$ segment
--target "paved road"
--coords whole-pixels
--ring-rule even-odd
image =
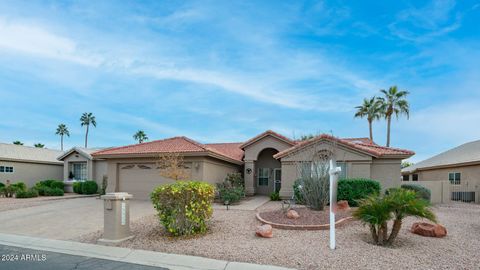
[[[63,240],[69,240],[94,231],[103,230],[103,215],[104,217],[103,200],[92,197],[87,198],[82,198],[52,201],[46,204],[25,208],[0,212],[0,232],[5,233],[18,234],[45,238]],[[151,215],[155,213],[152,203],[148,201],[141,201],[133,200],[130,204],[130,216],[132,221],[146,215]]]
[[[53,270],[82,269],[97,269],[108,270],[112,269],[127,270],[169,270],[165,268],[154,267],[128,263],[107,260],[87,257],[70,255],[52,252],[27,249],[8,246],[0,245],[0,269],[5,270]],[[4,261],[4,260],[11,259],[15,261]],[[30,258],[26,258],[27,254]]]

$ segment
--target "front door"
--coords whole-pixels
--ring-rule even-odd
[[[281,188],[281,170],[280,168],[276,168],[275,170],[274,168],[274,192],[279,192]]]

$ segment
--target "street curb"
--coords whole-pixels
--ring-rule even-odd
[[[72,255],[90,257],[128,263],[168,268],[171,270],[258,270],[290,270],[288,268],[266,265],[260,265],[247,263],[231,262],[201,257],[184,255],[172,254],[126,248],[105,246],[68,241],[40,238],[18,235],[0,233],[0,245],[12,246],[37,250],[41,250]]]

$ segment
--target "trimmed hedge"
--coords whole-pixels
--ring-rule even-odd
[[[98,191],[98,185],[95,181],[89,180],[90,181],[74,182],[73,185],[73,191],[78,194],[96,194]]]
[[[208,221],[211,217],[213,213],[212,205],[215,195],[215,187],[205,182],[193,181],[178,181],[176,182],[159,186],[151,193],[151,197],[154,207],[157,211],[160,222],[165,228],[167,232],[175,236],[188,235],[207,232],[208,227]]]
[[[379,182],[369,179],[357,178],[359,179],[341,179],[338,183],[337,200],[347,200],[350,206],[358,206],[358,201],[366,198],[371,195],[380,194],[381,187]]]
[[[64,190],[59,188],[49,188],[45,190],[45,196],[64,196]]]
[[[0,183],[0,188],[5,187],[5,184],[1,182]]]
[[[32,188],[26,191],[21,190],[16,192],[16,193],[15,197],[19,199],[24,198],[29,198],[38,197],[39,195],[38,191],[34,188]]]
[[[12,184],[9,186],[13,189],[14,193],[18,192],[19,191],[27,191],[27,187],[25,183],[23,182],[17,182]]]
[[[55,188],[64,189],[64,182],[60,180],[43,180],[36,183],[36,186],[44,186],[52,188]]]
[[[431,196],[431,191],[427,188],[424,187],[420,185],[412,184],[404,184],[400,186],[402,187],[401,188],[415,191],[417,195],[417,197],[428,201],[429,202],[430,202]]]

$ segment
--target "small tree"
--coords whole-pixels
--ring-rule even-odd
[[[45,145],[41,143],[37,143],[33,145],[35,146],[33,147],[40,148],[44,148]]]
[[[17,140],[18,141],[14,141],[13,144],[16,145],[23,145],[23,143],[22,142]]]
[[[172,179],[176,180],[187,180],[190,176],[184,163],[183,156],[178,153],[165,153],[158,156],[157,165],[161,176]]]

